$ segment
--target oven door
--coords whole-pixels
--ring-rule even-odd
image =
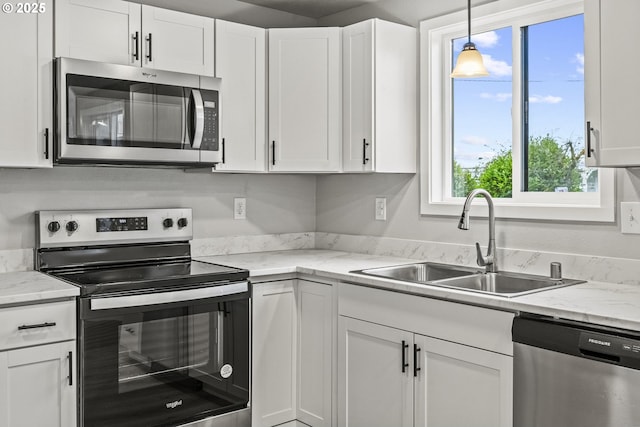
[[[247,282],[219,286],[158,293],[86,298],[80,298],[80,417],[85,427],[116,426],[172,426],[245,408],[249,400],[249,286]]]

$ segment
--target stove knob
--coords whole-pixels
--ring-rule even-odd
[[[48,223],[47,228],[49,232],[54,233],[60,230],[60,223],[57,221],[52,221]]]
[[[78,223],[75,221],[69,221],[66,225],[66,229],[69,233],[73,233],[74,232],[78,229]]]
[[[163,220],[163,227],[165,228],[169,228],[173,227],[173,219],[171,218],[167,218]]]
[[[187,218],[180,218],[177,223],[179,228],[183,228],[187,226],[188,225],[188,221]]]

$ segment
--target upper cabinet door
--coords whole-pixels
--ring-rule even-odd
[[[374,73],[374,19],[362,22],[343,28],[343,167],[345,171],[372,171],[374,162],[371,144],[373,143],[374,89],[373,83]]]
[[[53,35],[53,1],[44,2],[45,13],[32,14],[0,13],[0,36],[4,41],[0,46],[0,54],[5,60],[0,69],[0,90],[3,100],[0,104],[0,167],[52,167],[51,147],[53,134],[52,123],[52,74],[53,47],[51,42]]]
[[[214,19],[210,18],[143,5],[142,10],[142,66],[151,68],[195,74],[213,76],[214,72]]]
[[[341,170],[341,28],[269,29],[269,140],[270,144],[269,167],[271,171],[329,172]]]
[[[343,168],[345,172],[374,172],[415,173],[417,161],[416,151],[417,129],[417,68],[416,64],[417,50],[417,36],[415,28],[376,19],[372,19],[343,28]]]
[[[637,119],[637,100],[640,95],[640,81],[637,77],[637,70],[640,62],[635,55],[629,54],[628,47],[622,40],[634,40],[640,38],[640,29],[637,24],[637,18],[640,14],[640,2],[633,0],[594,0],[585,2],[585,93],[587,132],[587,151],[587,166],[640,166],[640,143],[635,126]]]
[[[140,65],[142,37],[141,28],[141,8],[139,4],[116,0],[56,0],[56,18],[55,56],[60,57],[67,57],[128,65]]]
[[[214,76],[214,19],[118,0],[58,0],[56,4],[56,33],[55,56],[68,57],[110,63],[141,66],[158,69],[203,75]]]
[[[266,30],[241,24],[216,20],[216,76],[222,79],[221,90],[224,106],[221,117],[221,135],[223,146],[223,161],[215,166],[217,171],[255,171],[264,172],[266,168],[265,154],[266,128]]]

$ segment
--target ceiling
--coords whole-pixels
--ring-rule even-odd
[[[374,3],[380,0],[238,0],[243,2],[287,12],[298,15],[314,18],[319,18],[369,3]]]

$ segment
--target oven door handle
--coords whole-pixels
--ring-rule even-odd
[[[163,304],[187,301],[224,296],[247,292],[249,288],[248,282],[237,282],[237,283],[184,290],[142,294],[110,297],[95,297],[90,300],[90,304],[91,310],[102,310],[123,308]]]

